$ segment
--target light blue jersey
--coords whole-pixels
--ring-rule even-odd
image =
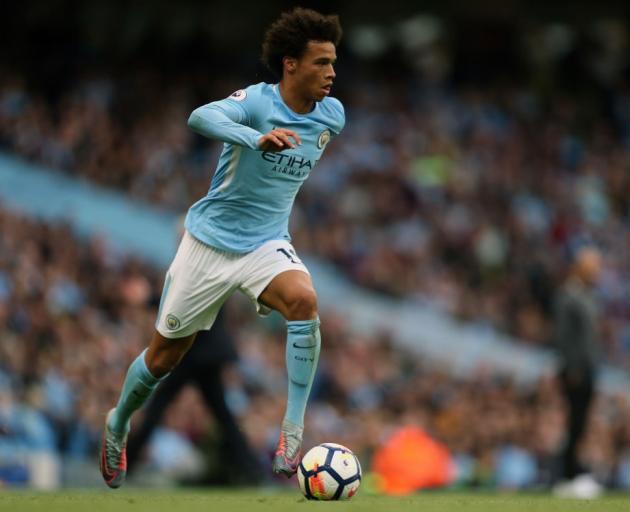
[[[193,130],[207,137],[225,142],[208,194],[189,209],[185,223],[186,228],[194,237],[211,246],[228,252],[243,253],[251,252],[269,240],[290,239],[288,228],[289,217],[296,194],[320,158],[329,140],[340,133],[345,123],[344,108],[337,99],[328,97],[317,103],[309,114],[297,114],[284,103],[277,84],[259,83],[233,93],[230,97],[198,108],[191,115],[188,123]],[[302,145],[279,152],[264,152],[257,149],[259,137],[275,128],[293,129],[300,137]]]

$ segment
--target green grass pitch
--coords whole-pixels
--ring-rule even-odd
[[[243,511],[296,512],[316,510],[382,512],[389,511],[440,512],[462,511],[467,512],[530,512],[547,511],[570,512],[591,511],[595,512],[630,511],[630,496],[613,494],[596,501],[561,500],[546,494],[484,494],[436,492],[420,493],[407,497],[397,498],[359,494],[348,502],[311,502],[306,500],[297,492],[286,491],[244,490],[150,491],[144,490],[39,492],[0,490],[0,511],[5,512],[124,512],[128,511],[139,512],[220,512]]]

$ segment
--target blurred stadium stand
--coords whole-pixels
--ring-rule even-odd
[[[562,406],[551,371],[549,306],[553,289],[565,273],[567,247],[587,235],[605,249],[606,267],[600,290],[604,307],[603,351],[609,364],[584,450],[585,458],[608,486],[630,487],[630,418],[625,372],[630,364],[630,34],[627,3],[607,1],[551,5],[544,2],[429,2],[421,12],[414,2],[377,4],[349,1],[334,6],[346,29],[334,92],[347,105],[348,125],[343,137],[333,143],[299,197],[293,219],[294,243],[313,271],[322,306],[324,351],[309,422],[311,443],[326,438],[346,443],[367,459],[396,425],[419,424],[446,444],[457,459],[458,484],[517,487],[549,484],[562,436]],[[130,359],[148,340],[164,268],[174,251],[176,219],[194,199],[205,193],[218,148],[192,135],[185,120],[193,107],[252,82],[271,79],[257,61],[262,29],[287,2],[252,3],[248,16],[235,16],[233,4],[185,2],[48,2],[4,6],[0,31],[11,43],[0,48],[0,273],[0,480],[50,485],[98,482],[82,466],[90,468],[105,406],[110,403]],[[262,458],[271,447],[284,396],[282,327],[276,319],[261,323],[238,299],[228,306],[244,360],[229,376],[230,401]],[[176,403],[148,460],[154,469],[179,453],[183,473],[198,466],[197,449],[213,424],[192,391]],[[49,465],[63,462],[67,472],[60,483],[29,475],[33,452]],[[105,370],[109,379],[104,389],[98,377]],[[521,475],[505,484],[501,475]],[[328,12],[325,2],[308,3]]]

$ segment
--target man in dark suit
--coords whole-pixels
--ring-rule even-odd
[[[591,246],[585,246],[575,252],[569,276],[559,291],[556,300],[554,322],[554,339],[559,357],[559,378],[567,407],[567,431],[566,442],[561,459],[562,482],[557,485],[554,490],[560,496],[583,498],[592,498],[601,494],[601,487],[581,466],[578,461],[578,448],[587,424],[589,411],[594,392],[596,373],[600,358],[599,339],[599,316],[597,300],[594,291],[601,269],[601,256],[599,251]]]

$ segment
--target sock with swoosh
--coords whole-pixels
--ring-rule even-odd
[[[303,428],[305,410],[318,363],[321,343],[319,327],[320,323],[319,317],[311,320],[299,321],[287,321],[287,328],[288,332],[286,350],[286,362],[288,377],[288,400],[284,420]]]

